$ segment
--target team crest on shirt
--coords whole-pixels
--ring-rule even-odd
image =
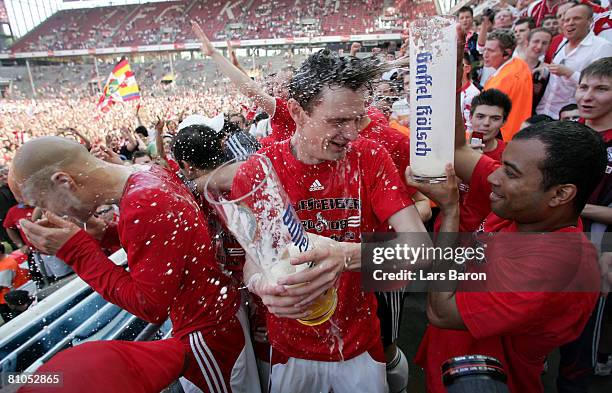
[[[608,147],[607,148],[607,158],[608,162],[612,162],[612,146]]]

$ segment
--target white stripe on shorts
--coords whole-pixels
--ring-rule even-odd
[[[220,369],[216,360],[212,354],[209,348],[206,344],[200,331],[196,332],[196,333],[199,338],[199,340],[204,349],[205,352],[208,356],[212,364],[213,365],[221,384],[224,393],[228,393],[228,390],[224,379]],[[220,388],[219,391],[221,391]]]
[[[190,344],[192,352],[195,358],[206,381],[209,391],[212,392],[214,391],[209,378],[207,372],[204,367],[200,358],[199,353],[194,343],[195,338],[194,337],[194,333],[190,333],[189,336]]]

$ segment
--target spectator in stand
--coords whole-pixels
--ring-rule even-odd
[[[0,304],[0,313],[5,323],[12,319],[16,317],[24,312],[32,305],[34,301],[34,297],[30,295],[28,291],[22,290],[13,290],[4,294],[5,305]]]
[[[243,114],[241,113],[233,113],[229,115],[229,121],[236,124],[242,130],[247,130],[247,121]]]
[[[541,68],[542,64],[542,59],[548,48],[552,39],[551,33],[547,30],[543,28],[536,28],[529,33],[527,49],[523,58],[528,65],[533,74],[533,94],[532,113],[535,113],[535,109],[545,91],[548,80],[548,74]]]
[[[513,32],[514,32],[517,44],[513,56],[517,56],[526,61],[526,53],[529,42],[529,35],[531,31],[535,28],[535,22],[530,18],[521,18],[514,23]]]
[[[24,144],[16,154],[12,168],[14,191],[27,201],[47,209],[45,221],[34,223],[22,219],[21,224],[25,234],[35,247],[45,253],[57,255],[73,267],[77,274],[108,301],[151,323],[162,323],[170,317],[177,342],[186,354],[187,366],[182,372],[185,377],[203,390],[214,391],[213,385],[228,390],[237,388],[258,389],[257,373],[243,333],[242,321],[237,316],[239,295],[229,278],[223,275],[217,265],[204,219],[194,199],[176,175],[154,165],[144,168],[110,164],[93,157],[82,145],[57,137],[41,137]],[[97,206],[114,203],[120,206],[119,224],[115,227],[87,225],[89,233],[56,215],[67,215],[88,223]],[[96,238],[103,243],[119,242],[127,252],[129,272],[108,260]],[[210,367],[201,367],[203,358]]]
[[[471,107],[473,98],[480,94],[480,90],[473,84],[471,76],[472,72],[472,67],[469,54],[464,52],[463,56],[463,60],[461,96],[461,105],[466,131],[470,132],[472,131],[471,116]]]
[[[577,104],[569,104],[563,107],[562,107],[559,113],[559,120],[564,121],[578,121],[580,118],[580,116]]]
[[[548,115],[556,119],[561,108],[567,104],[573,102],[580,72],[591,63],[600,58],[612,56],[612,43],[595,36],[590,29],[592,21],[593,12],[590,6],[582,4],[578,4],[565,11],[563,23],[564,38],[556,52],[552,64],[546,66],[550,73],[550,78],[543,96],[536,109],[536,113]]]
[[[532,75],[528,65],[525,61],[512,55],[516,46],[516,41],[512,32],[505,30],[496,30],[487,36],[484,53],[484,60],[485,66],[494,68],[495,72],[489,79],[485,85],[484,90],[495,88],[505,93],[510,97],[512,104],[512,109],[505,124],[502,128],[502,136],[505,141],[509,141],[519,129],[522,122],[530,116],[532,111],[532,100],[533,90]]]
[[[466,45],[465,49],[473,59],[470,61],[473,61],[480,58],[480,54],[478,51],[478,34],[474,30],[474,22],[473,11],[470,6],[463,6],[457,12],[459,24],[461,29],[466,35]]]
[[[557,14],[558,8],[560,5],[567,2],[567,0],[536,0],[535,2],[531,3],[529,7],[528,6],[527,16],[532,18],[535,20],[536,26],[541,26],[545,17],[555,15]]]
[[[605,294],[600,297],[599,302],[586,327],[578,339],[561,347],[559,351],[561,355],[557,388],[560,393],[587,392],[591,383],[594,368],[597,373],[606,367],[606,363],[612,364],[610,356],[612,341],[612,319],[609,301],[611,297]],[[575,98],[578,103],[578,109],[580,116],[579,122],[586,124],[601,135],[608,151],[612,145],[612,56],[598,60],[586,67],[581,73]],[[588,200],[581,214],[585,231],[589,232],[591,239],[602,253],[600,260],[604,261],[612,255],[610,240],[603,237],[612,223],[612,177],[607,168],[602,180]],[[612,165],[612,159],[608,153],[608,168]],[[607,350],[597,352],[598,348]]]
[[[511,11],[504,9],[499,11],[495,15],[494,24],[493,29],[511,29],[513,24],[514,18]]]
[[[541,26],[541,27],[546,29],[550,31],[553,36],[554,36],[561,33],[559,29],[559,20],[558,20],[556,15],[547,15],[543,20]]]
[[[132,158],[132,163],[135,164],[145,165],[153,163],[153,159],[151,155],[145,151],[137,151],[133,153]]]
[[[544,115],[539,115],[537,114],[532,116],[525,120],[521,126],[521,130],[530,126],[542,123],[546,123],[554,121],[550,116]]]

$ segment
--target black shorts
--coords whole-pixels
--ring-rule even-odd
[[[378,300],[377,314],[380,321],[383,346],[386,347],[392,344],[398,339],[401,320],[406,292],[402,291],[395,291],[393,292],[376,292],[376,296]]]

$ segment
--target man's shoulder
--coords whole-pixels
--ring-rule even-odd
[[[151,200],[151,207],[156,207],[163,204],[168,203],[180,204],[183,199],[186,195],[190,195],[186,187],[176,175],[170,171],[156,165],[152,165],[148,168],[143,168],[132,174],[129,178],[123,195],[121,199],[122,206],[127,202],[132,203],[142,203]]]

